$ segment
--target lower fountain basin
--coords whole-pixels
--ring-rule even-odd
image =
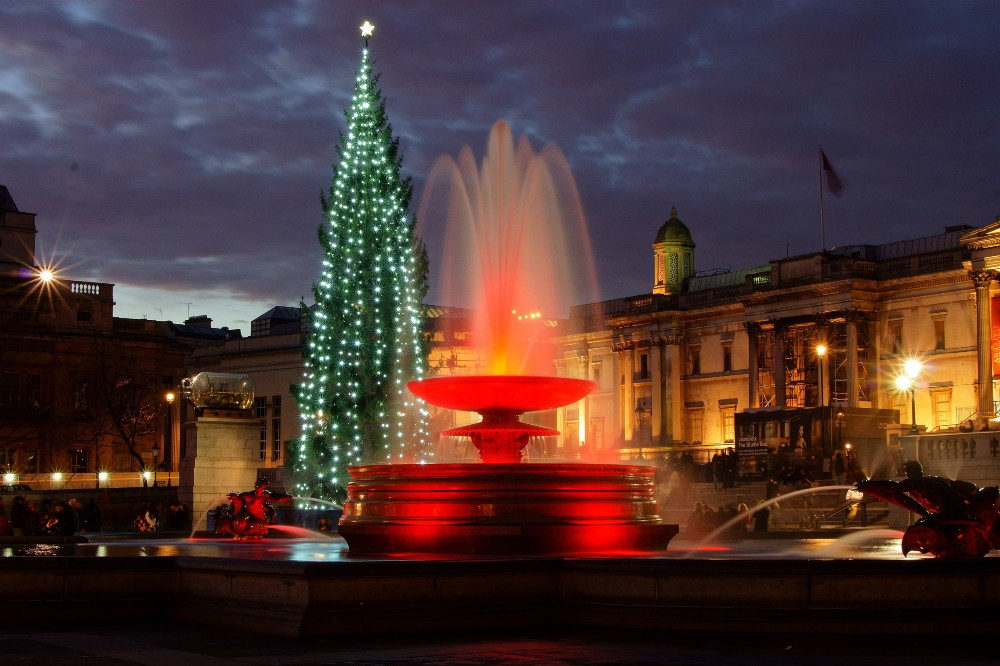
[[[580,556],[637,555],[663,552],[679,526],[663,523],[657,509],[652,466],[562,463],[516,464],[475,463],[471,464],[399,464],[350,467],[352,477],[338,530],[347,542],[351,555],[393,554],[398,555],[455,555]]]

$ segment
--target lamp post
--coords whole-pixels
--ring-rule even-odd
[[[909,359],[904,364],[904,373],[898,376],[896,382],[898,388],[903,391],[909,391],[911,406],[911,428],[908,434],[913,435],[918,434],[916,419],[915,396],[916,379],[920,372],[922,365],[920,362],[914,359]]]
[[[820,409],[821,433],[821,448],[824,455],[826,454],[826,439],[825,416],[825,391],[823,367],[827,348],[824,344],[818,344],[815,349],[817,355],[818,365],[818,402]]]
[[[155,488],[157,481],[157,473],[158,459],[160,452],[160,448],[158,444],[153,444],[152,451],[154,460],[153,473],[153,484]]]
[[[166,422],[164,430],[164,452],[172,452],[173,448],[172,444],[174,440],[173,431],[174,431],[173,418],[173,406],[176,394],[172,391],[166,393],[165,398],[168,404],[166,418]],[[171,465],[168,465],[168,476],[167,485],[171,485],[170,477]],[[176,458],[171,454],[172,461]]]

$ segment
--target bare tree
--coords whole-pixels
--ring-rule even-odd
[[[89,370],[87,386],[88,418],[77,427],[78,438],[94,447],[96,456],[102,444],[109,443],[113,449],[124,449],[143,470],[144,464],[141,452],[150,439],[158,435],[164,407],[161,397],[161,376],[151,367],[152,363],[143,359],[140,350],[111,340],[98,338],[95,342]],[[148,486],[147,479],[143,475],[143,484]]]

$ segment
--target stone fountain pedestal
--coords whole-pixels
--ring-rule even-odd
[[[655,497],[654,468],[649,466],[575,463],[521,463],[521,450],[538,428],[517,420],[523,412],[562,406],[584,397],[594,386],[588,381],[553,377],[466,376],[410,382],[410,391],[434,405],[480,412],[483,421],[448,432],[471,437],[484,462],[468,464],[391,464],[350,467],[351,479],[339,529],[353,555],[578,556],[640,555],[663,551],[678,532],[678,525],[662,524]]]
[[[564,463],[542,464],[394,464],[352,467],[352,480],[339,529],[353,554],[524,555],[639,555],[665,550],[671,538],[677,534],[679,526],[662,523],[654,496],[653,468],[644,466]]]

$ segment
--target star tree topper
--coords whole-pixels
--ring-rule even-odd
[[[364,24],[360,26],[362,36],[367,44],[368,39],[372,36],[375,26],[371,24],[367,19]]]

